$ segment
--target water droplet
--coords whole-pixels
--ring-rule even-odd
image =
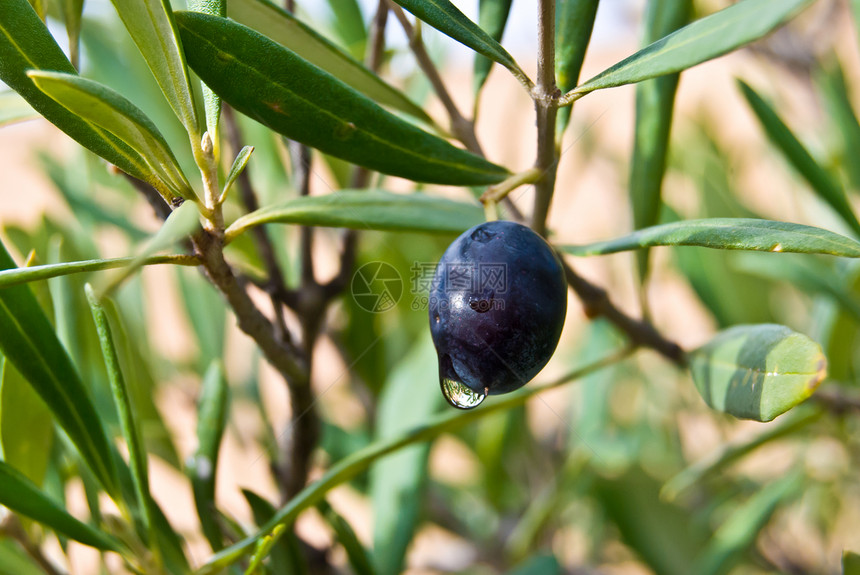
[[[461,382],[450,378],[441,378],[441,386],[443,394],[448,402],[453,406],[464,410],[474,408],[481,404],[486,397],[486,389],[484,393],[476,392]]]

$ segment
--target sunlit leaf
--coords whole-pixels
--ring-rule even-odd
[[[560,0],[557,4],[557,16],[555,69],[557,85],[562,92],[567,92],[575,87],[578,82],[587,49],[590,42],[594,26],[599,0]],[[558,110],[557,123],[557,139],[561,139],[569,122],[571,111],[570,107],[565,107]]]
[[[507,176],[506,170],[419,129],[389,113],[365,97],[290,51],[248,28],[232,21],[196,13],[182,12],[176,14],[190,65],[212,89],[235,108],[285,136],[330,154],[377,171],[419,181],[457,185],[478,185],[499,182]]]
[[[689,353],[690,367],[694,383],[707,404],[713,408],[740,418],[766,422],[789,410],[809,397],[825,377],[827,362],[820,346],[808,337],[783,326],[770,324],[736,326],[720,332],[709,343]]]
[[[94,125],[107,130],[143,157],[151,171],[156,172],[163,184],[157,187],[168,202],[181,198],[194,198],[194,193],[181,171],[175,157],[155,124],[134,104],[109,88],[96,82],[73,75],[55,72],[33,71],[28,74],[40,89],[70,111]]]
[[[26,0],[7,0],[0,11],[0,80],[17,92],[40,114],[79,143],[131,175],[144,181],[157,184],[159,180],[150,170],[141,156],[113,135],[70,112],[41,91],[27,75],[29,70],[44,70],[75,74],[75,70],[44,25]]]
[[[54,436],[54,429],[50,411],[44,402],[10,362],[5,361],[0,355],[0,444],[2,444],[3,461],[14,467],[37,486],[42,485],[48,465]]]
[[[192,138],[199,139],[200,133],[199,124],[189,77],[182,48],[173,18],[173,12],[168,0],[111,0],[124,24],[144,58],[172,108]]]
[[[562,252],[578,256],[602,255],[655,246],[695,246],[717,249],[826,254],[854,258],[860,257],[860,243],[852,239],[823,229],[792,223],[744,218],[711,218],[699,220],[689,220],[659,225],[634,232],[621,238],[588,244],[559,246]]]
[[[308,196],[296,198],[283,203],[263,208],[239,218],[227,229],[226,238],[228,242],[251,227],[268,223],[284,223],[330,227],[344,227],[356,229],[440,233],[459,233],[483,221],[483,210],[476,204],[457,202],[424,194],[396,194],[379,190],[347,190],[321,196]]]
[[[679,72],[711,59],[716,58],[762,37],[793,17],[816,0],[743,0],[709,16],[700,19],[657,41],[580,85],[572,91],[572,95],[583,95],[595,90],[625,85],[668,74]]]

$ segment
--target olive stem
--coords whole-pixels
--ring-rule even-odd
[[[517,188],[523,185],[535,183],[542,177],[543,171],[538,168],[534,167],[511,176],[502,182],[493,186],[488,187],[486,191],[480,196],[480,201],[485,204],[488,202],[496,203],[500,201]]]
[[[554,190],[558,163],[558,152],[555,142],[557,108],[556,104],[559,94],[555,76],[555,0],[540,0],[538,4],[538,66],[537,83],[532,93],[535,104],[538,127],[536,169],[540,170],[541,176],[535,183],[536,192],[532,217],[532,229],[541,236],[546,236],[546,221]]]

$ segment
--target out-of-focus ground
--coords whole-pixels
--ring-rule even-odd
[[[825,215],[798,190],[802,186],[768,150],[760,131],[736,88],[735,78],[741,77],[762,91],[779,94],[782,110],[795,126],[815,126],[822,119],[805,79],[791,76],[761,54],[746,50],[684,72],[678,95],[672,141],[680,143],[703,121],[733,155],[736,180],[746,202],[767,217],[803,223],[820,223]],[[581,243],[622,235],[632,228],[627,199],[627,164],[632,145],[635,88],[625,87],[594,93],[578,102],[562,150],[557,187],[549,222],[557,243]],[[63,158],[75,143],[42,120],[0,128],[0,224],[37,225],[43,211],[71,217],[39,168],[33,152],[42,149]],[[534,158],[535,125],[530,97],[502,70],[495,68],[484,91],[477,133],[490,159],[515,171],[529,167]],[[278,495],[266,469],[268,456],[256,447],[255,416],[249,407],[236,404],[222,452],[217,495],[219,505],[249,525],[252,519],[238,488],[247,488],[275,499]],[[698,346],[712,333],[716,325],[685,282],[666,266],[668,249],[656,249],[655,272],[648,296],[656,326],[686,347]],[[178,358],[189,353],[190,332],[177,308],[172,278],[164,269],[143,271],[150,299],[161,303],[152,316],[152,343],[164,356]],[[349,371],[328,339],[322,338],[316,355],[314,388],[321,397],[321,411],[336,422],[346,423],[360,414],[360,407],[346,388]],[[407,559],[413,575],[460,569],[472,560],[470,543],[437,526],[421,528]],[[641,313],[632,272],[635,268],[632,254],[623,254],[574,262],[578,270],[600,285],[610,287],[613,300],[634,316]],[[188,481],[153,457],[153,493],[176,527],[185,534],[199,531]],[[183,458],[195,449],[194,382],[177,381],[163,387],[159,402]],[[469,482],[479,465],[455,438],[443,438],[431,449],[430,474],[450,482]],[[372,544],[372,519],[368,502],[347,486],[332,491],[330,502],[347,518],[364,544]],[[636,50],[638,34],[615,34],[615,44],[596,43],[599,49],[588,54],[582,76],[588,78]],[[828,34],[834,39],[851,81],[857,81],[856,36],[843,6],[841,16],[829,20]],[[538,434],[552,435],[567,424],[551,406],[566,400],[565,390],[558,390],[529,405],[531,420]],[[692,458],[703,456],[718,446],[722,436],[705,421],[681,421],[685,448]],[[276,429],[286,429],[291,417],[284,385],[264,369],[266,408]],[[694,183],[682,175],[671,171],[665,183],[665,197],[682,215],[695,213]],[[451,61],[444,76],[462,110],[472,110],[470,62]],[[575,348],[586,320],[576,299],[571,297],[561,350]],[[301,515],[297,529],[309,542],[324,546],[331,538],[313,511]],[[250,342],[235,330],[230,332],[228,365],[241,365],[249,360]],[[570,369],[571,358],[557,356],[538,379],[547,380]],[[95,554],[75,546],[76,572],[89,572]],[[511,195],[524,212],[531,211],[532,190],[524,187]],[[324,244],[318,255],[322,277],[333,267],[330,250]],[[582,552],[573,536],[564,539],[564,558],[572,559]],[[148,207],[141,201],[138,220],[154,230],[157,225]],[[803,18],[810,28],[816,26],[816,16],[829,10],[824,1]],[[86,513],[81,493],[69,493],[72,513]],[[647,573],[630,563],[604,573]],[[206,558],[206,545],[192,540],[198,563]],[[764,454],[758,465],[773,466],[780,454]],[[738,438],[756,427],[752,424],[737,424]],[[534,78],[534,64],[521,57],[524,69]],[[442,120],[443,108],[433,103],[431,114]],[[325,193],[327,184],[314,183],[315,193]],[[642,3],[631,2],[632,15]],[[427,385],[437,385],[430,374]]]

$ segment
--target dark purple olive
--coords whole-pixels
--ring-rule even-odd
[[[544,239],[527,227],[511,221],[486,222],[466,231],[449,246],[437,265],[430,297],[429,311],[431,332],[439,360],[440,382],[444,396],[453,406],[465,409],[477,407],[488,394],[502,394],[518,389],[532,379],[547,363],[556,349],[566,315],[567,288],[563,270],[558,257]]]

